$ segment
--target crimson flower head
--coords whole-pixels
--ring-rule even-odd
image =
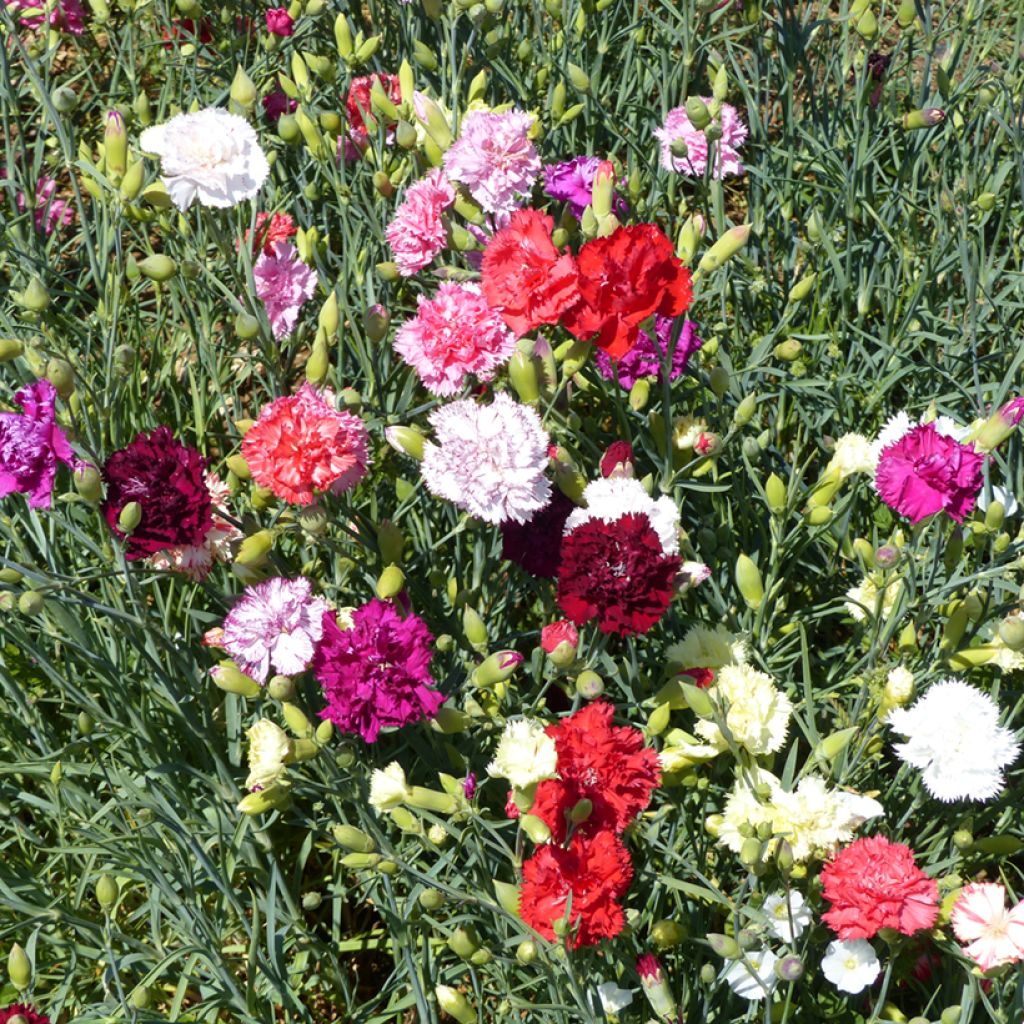
[[[541,646],[545,653],[552,654],[563,642],[575,649],[579,641],[579,635],[575,626],[567,620],[558,620],[543,627],[541,631]]]
[[[370,75],[353,78],[346,99],[348,122],[351,130],[358,134],[364,135],[375,128],[376,119],[371,110],[371,92],[374,81],[379,82],[385,94],[396,104],[402,101],[399,76],[376,72]]]
[[[625,441],[620,440],[612,443],[601,458],[599,464],[602,477],[608,478],[614,475],[633,476],[634,451],[632,445]]]
[[[167,426],[162,426],[149,433],[140,433],[130,445],[111,454],[103,468],[106,491],[102,512],[114,533],[123,538],[124,534],[119,525],[119,517],[125,505],[136,501],[141,509],[141,522],[126,539],[126,559],[133,560],[144,558],[175,546],[201,546],[213,524],[212,501],[205,479],[207,460],[197,451],[179,442]]]
[[[632,349],[637,340],[641,324],[656,314],[673,318],[686,311],[692,300],[691,273],[675,255],[672,243],[655,224],[621,226],[608,237],[594,239],[584,244],[577,255],[581,300],[566,313],[562,323],[579,340],[593,339],[596,345],[614,359],[620,358]]]
[[[21,1016],[29,1024],[50,1024],[49,1017],[37,1011],[35,1007],[28,1004],[14,1003],[0,1010],[0,1024],[5,1024],[14,1017]]]
[[[593,835],[606,829],[621,834],[637,815],[649,805],[652,793],[660,781],[660,762],[655,750],[645,746],[642,731],[632,727],[612,726],[613,706],[605,701],[596,701],[545,729],[556,745],[558,778],[540,781],[530,813],[544,820],[551,831],[553,840],[562,842],[567,832],[566,816],[581,799],[590,800],[592,808],[589,818],[575,827],[578,833]]]
[[[576,265],[571,253],[560,251],[551,240],[554,223],[551,217],[534,209],[524,209],[513,212],[508,225],[494,234],[483,255],[481,287],[488,304],[499,311],[507,325],[519,338],[541,325],[557,323],[565,312],[579,300]]]
[[[880,835],[859,839],[844,848],[822,868],[822,892],[832,907],[821,917],[842,940],[869,939],[886,927],[908,936],[933,925],[938,915],[938,884],[915,865],[913,850],[903,844],[894,843]]]
[[[558,603],[568,618],[580,626],[596,617],[601,632],[624,634],[645,633],[660,621],[674,594],[674,579],[682,564],[678,557],[665,555],[660,538],[645,514],[629,513],[612,522],[592,519],[574,528],[563,538],[558,579]]]
[[[554,923],[565,920],[568,912],[572,948],[591,945],[617,935],[624,926],[624,912],[618,901],[626,892],[632,879],[632,866],[627,849],[613,832],[603,831],[592,837],[576,835],[567,849],[550,844],[543,845],[523,866],[523,882],[520,892],[520,913],[524,922],[547,939],[555,941]]]
[[[294,32],[294,20],[290,15],[286,7],[269,9],[265,12],[266,28],[272,34],[284,37],[291,36]]]
[[[278,242],[286,242],[297,233],[297,227],[294,220],[290,214],[283,212],[275,212],[271,214],[260,212],[256,216],[256,223],[254,232],[247,229],[244,236],[246,243],[252,242],[252,248],[255,256],[262,252],[272,256],[275,252],[274,245]]]
[[[519,565],[527,572],[538,578],[557,578],[560,563],[562,535],[567,518],[576,506],[560,490],[554,489],[548,505],[536,512],[527,523],[517,523],[511,520],[501,524],[502,540],[502,557]]]

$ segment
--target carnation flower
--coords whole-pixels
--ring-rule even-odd
[[[520,337],[542,325],[557,323],[565,312],[579,300],[576,264],[572,254],[560,252],[551,240],[554,223],[551,217],[532,208],[513,213],[508,224],[493,235],[483,254],[481,281],[482,292],[489,304],[500,312],[508,326]]]
[[[402,101],[399,76],[375,72],[369,75],[352,78],[346,99],[346,107],[350,138],[360,149],[368,143],[369,132],[375,129],[377,123],[375,114],[371,112],[371,91],[374,84],[378,83],[387,97],[396,105]],[[393,130],[389,128],[389,141]]]
[[[606,379],[616,380],[624,390],[630,391],[638,379],[653,378],[662,381],[663,358],[670,348],[672,335],[677,321],[669,317],[656,316],[654,335],[645,330],[639,330],[633,347],[616,361],[603,350],[598,350],[595,355],[595,362],[599,371]],[[669,379],[674,381],[687,369],[691,355],[700,349],[703,343],[696,333],[696,324],[688,319],[683,321],[682,329],[672,354],[672,360]]]
[[[545,474],[549,439],[538,414],[530,407],[518,404],[502,391],[489,406],[467,399],[455,401],[434,410],[429,417],[437,443],[425,443],[422,464],[422,476],[427,489],[437,497],[450,501],[471,514],[494,525],[508,521],[524,522],[548,503],[552,488]]]
[[[903,665],[893,667],[887,674],[885,686],[883,692],[883,698],[890,707],[898,707],[908,703],[913,695],[915,687],[915,681],[913,673]]]
[[[425,268],[447,245],[447,231],[443,214],[455,201],[457,194],[441,168],[434,168],[426,176],[409,187],[385,233],[401,275],[410,276]]]
[[[21,1016],[29,1024],[50,1024],[50,1019],[45,1015],[41,1013],[33,1006],[29,1004],[13,1003],[0,1010],[0,1024],[7,1024],[12,1018]]]
[[[255,230],[251,231],[247,229],[244,236],[247,245],[251,243],[253,254],[257,256],[260,252],[273,256],[276,242],[287,243],[289,239],[297,233],[297,227],[291,215],[283,212],[275,212],[271,214],[260,212],[256,216]]]
[[[524,923],[549,940],[555,941],[554,923],[568,919],[572,948],[591,945],[616,936],[625,924],[624,913],[618,901],[627,891],[632,878],[632,867],[628,852],[616,835],[604,830],[593,837],[576,834],[567,850],[549,843],[544,845],[523,865],[523,881],[520,892],[519,912]]]
[[[831,942],[821,963],[822,973],[839,991],[856,994],[874,983],[881,971],[881,965],[870,943],[862,939],[854,939],[849,941],[835,940]]]
[[[321,599],[312,597],[312,583],[304,577],[289,579],[276,577],[246,588],[245,592],[226,617],[221,644],[246,674],[260,683],[265,682],[272,666],[279,674],[290,675],[301,673],[309,666],[323,631],[322,621],[328,605]]]
[[[570,212],[577,220],[581,219],[586,207],[592,204],[593,186],[596,173],[603,161],[598,156],[579,156],[570,160],[544,166],[543,171],[545,192],[554,199],[567,203]],[[613,193],[613,208],[618,212],[624,212],[625,205],[621,199]]]
[[[549,827],[554,840],[562,842],[567,830],[566,814],[583,798],[593,804],[589,817],[577,826],[577,831],[589,836],[607,829],[620,834],[636,816],[648,806],[653,791],[660,782],[660,764],[656,751],[644,745],[643,733],[636,728],[612,726],[614,707],[606,701],[595,701],[547,728],[547,734],[556,742],[558,778],[540,782],[530,813],[542,819]]]
[[[477,285],[446,282],[441,284],[434,298],[419,295],[417,315],[399,328],[394,341],[395,351],[415,370],[426,387],[434,394],[448,396],[456,394],[465,386],[470,374],[482,381],[490,381],[498,368],[510,358],[515,348],[516,338],[505,325],[500,314],[489,306]]]
[[[684,105],[669,111],[663,127],[655,130],[654,134],[661,144],[661,166],[689,177],[704,177],[708,167],[709,145],[704,131],[693,127]],[[720,180],[728,176],[744,174],[745,169],[740,159],[739,149],[747,138],[748,130],[736,109],[728,103],[722,103],[720,111],[721,137],[715,144],[715,161],[711,177]],[[672,151],[672,144],[678,140],[686,143],[686,156],[675,156]],[[708,97],[702,97],[703,102],[709,106],[713,101]]]
[[[629,1007],[633,1000],[633,990],[620,988],[614,981],[608,981],[597,986],[596,990],[598,998],[605,1015],[614,1015]]]
[[[501,524],[502,542],[502,557],[519,565],[530,574],[539,578],[557,578],[561,559],[561,544],[565,521],[576,505],[559,490],[555,489],[551,494],[550,502],[532,515],[530,519],[523,523],[508,521]]]
[[[55,422],[56,389],[50,381],[42,379],[15,392],[14,400],[23,410],[22,414],[0,413],[0,499],[12,493],[26,494],[30,508],[50,508],[58,461],[71,465],[75,457],[64,432]]]
[[[744,664],[730,664],[721,667],[715,676],[714,684],[708,691],[714,701],[726,705],[725,722],[734,742],[756,756],[775,752],[780,749],[785,739],[792,710],[792,704],[787,695],[775,686],[770,676]],[[702,719],[696,723],[696,732],[708,742],[724,750],[728,746],[725,736],[713,721]]]
[[[943,510],[959,523],[972,510],[983,482],[982,471],[985,457],[971,445],[965,445],[939,432],[933,422],[913,428],[894,443],[881,450],[875,478],[875,486],[883,501],[914,524]]]
[[[423,620],[414,614],[402,618],[391,604],[375,598],[353,612],[351,628],[341,630],[334,615],[328,611],[323,613],[323,635],[313,662],[314,673],[322,686],[327,706],[320,714],[345,733],[357,733],[368,743],[375,742],[381,729],[402,727],[412,722],[434,717],[444,701],[444,695],[434,689],[429,667],[433,652],[433,637]]]
[[[285,114],[294,112],[297,108],[298,101],[289,97],[282,89],[276,88],[261,99],[265,115],[269,121],[276,123],[279,118]]]
[[[774,970],[777,958],[771,950],[764,948],[759,950],[745,950],[740,959],[732,960],[722,973],[721,977],[737,995],[750,1001],[765,999],[774,989],[777,983],[777,977]]]
[[[909,708],[898,708],[889,713],[887,723],[897,732],[909,738],[907,742],[894,745],[900,759],[921,771],[924,786],[932,796],[946,802],[963,799],[981,801],[992,799],[1004,788],[1003,770],[1016,760],[1020,748],[1011,731],[999,725],[999,707],[990,696],[960,680],[948,679],[933,686]]]
[[[564,536],[558,582],[558,603],[568,618],[580,626],[596,617],[601,632],[623,635],[646,632],[659,622],[673,597],[675,576],[681,565],[679,557],[664,555],[661,539],[644,514],[627,514],[609,524],[597,518],[576,527]]]
[[[35,198],[33,206],[33,219],[37,230],[50,236],[58,226],[71,224],[74,219],[74,211],[66,200],[54,198],[56,187],[56,180],[44,175],[38,178],[35,187]],[[24,192],[17,192],[16,204],[19,211],[25,210],[27,203]],[[6,176],[0,171],[0,178]]]
[[[548,655],[553,654],[566,644],[574,654],[579,642],[579,633],[575,626],[567,620],[558,620],[544,626],[541,631],[541,647]]]
[[[285,759],[290,755],[292,747],[289,737],[277,724],[268,719],[259,719],[246,733],[249,744],[248,755],[249,774],[244,785],[251,791],[263,790],[278,782],[285,770]]]
[[[374,769],[371,775],[369,803],[379,814],[393,810],[402,805],[411,793],[404,770],[399,763],[392,761],[383,769]]]
[[[671,241],[652,223],[617,228],[610,236],[591,240],[584,244],[577,255],[578,281],[580,301],[565,313],[563,322],[568,331],[581,340],[591,340],[612,358],[619,359],[636,344],[641,323],[654,314],[673,318],[685,312],[693,298],[690,272],[676,256]]]
[[[514,108],[503,113],[487,111],[471,111],[462,122],[459,137],[444,154],[444,166],[449,178],[465,185],[476,202],[488,213],[510,213],[520,205],[522,197],[529,193],[543,165],[528,135],[536,119],[534,115]]]
[[[269,8],[265,13],[265,20],[267,31],[274,35],[285,37],[294,35],[294,20],[289,13],[287,8]]]
[[[314,295],[317,283],[317,275],[299,256],[295,246],[287,242],[277,242],[272,245],[270,255],[265,251],[259,256],[253,268],[253,275],[257,296],[264,305],[275,339],[282,340],[293,332],[301,306]]]
[[[516,789],[525,790],[544,779],[551,779],[556,773],[557,758],[555,742],[545,729],[543,723],[527,718],[507,721],[496,751],[494,759],[487,767],[488,774],[493,777],[506,778]]]
[[[767,929],[769,933],[787,944],[792,944],[812,923],[813,915],[802,894],[792,889],[788,894],[771,894],[765,900],[762,910],[767,920]]]
[[[269,174],[269,165],[253,129],[244,118],[221,109],[208,108],[194,113],[181,113],[163,124],[149,127],[140,135],[140,144],[143,150],[157,155],[161,159],[162,180],[177,208],[183,212],[198,198],[200,205],[227,209],[256,195]]]
[[[703,668],[718,669],[731,664],[745,664],[748,658],[746,644],[722,625],[711,627],[698,624],[689,628],[682,641],[670,645],[665,652],[670,663],[686,668]]]
[[[880,835],[857,840],[843,849],[822,868],[821,877],[824,897],[832,906],[822,917],[841,939],[871,939],[883,928],[888,928],[910,936],[922,929],[932,927],[938,915],[938,885],[915,865],[913,851],[905,845],[891,842]]]
[[[167,426],[162,426],[149,433],[140,433],[130,445],[111,454],[103,468],[106,496],[101,508],[108,523],[117,536],[125,539],[126,559],[131,560],[143,558],[169,548],[202,545],[213,523],[212,502],[205,480],[206,460],[199,452],[177,441]],[[123,507],[133,501],[141,507],[141,521],[126,539],[118,523]]]
[[[640,481],[626,476],[612,476],[590,482],[583,490],[584,508],[578,508],[571,512],[565,524],[566,535],[583,523],[599,520],[606,523],[617,521],[624,515],[631,514],[646,516],[651,526],[658,535],[664,555],[675,555],[679,553],[679,534],[680,515],[679,508],[669,496],[662,496],[655,500],[646,491]]]
[[[903,588],[902,580],[897,578],[888,580],[883,588],[879,587],[872,576],[866,575],[859,584],[847,591],[844,606],[853,619],[859,622],[865,621],[869,616],[885,620],[892,614],[902,594]]]
[[[7,6],[13,7],[21,24],[30,29],[39,28],[45,20],[44,7],[49,9],[48,23],[52,28],[70,33],[77,36],[83,34],[85,27],[85,9],[80,0],[55,0],[51,5],[42,0],[5,0]]]
[[[856,473],[874,475],[878,457],[873,453],[872,445],[865,436],[855,433],[848,433],[841,436],[835,443],[832,457],[826,469],[826,474],[833,474],[841,480]]]
[[[295,395],[278,398],[262,409],[256,422],[245,435],[241,449],[254,481],[284,500],[299,505],[311,505],[318,490],[341,493],[354,487],[366,473],[369,460],[367,449],[368,436],[366,427],[361,418],[333,407],[333,393],[328,390],[320,391],[306,382]]]
[[[954,932],[964,946],[963,953],[974,960],[982,971],[1024,960],[1024,900],[1010,909],[1006,908],[1006,891],[1003,885],[995,883],[971,883],[962,888],[951,911],[951,922]]]

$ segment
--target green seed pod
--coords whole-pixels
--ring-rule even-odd
[[[83,711],[77,715],[76,722],[79,733],[84,737],[88,737],[93,734],[95,727],[94,721],[88,713]]]
[[[118,898],[120,890],[117,882],[111,875],[104,873],[97,882],[95,889],[96,896],[99,904],[102,909],[109,912],[110,908],[115,904]]]
[[[458,956],[462,959],[468,960],[480,947],[480,939],[475,929],[471,926],[457,928],[449,938],[447,942],[448,947]]]
[[[169,280],[177,274],[178,268],[176,261],[164,254],[152,254],[136,264],[141,274],[151,280],[158,282],[164,282]]]
[[[7,966],[9,979],[14,988],[20,992],[26,990],[31,984],[33,972],[31,963],[23,947],[16,942],[12,947],[8,957],[8,962]]]
[[[389,600],[401,593],[404,588],[405,582],[404,572],[396,565],[391,564],[384,569],[377,581],[375,589],[378,597],[382,600]]]
[[[748,607],[755,609],[759,607],[765,597],[761,575],[754,562],[745,554],[740,554],[737,560],[735,568],[735,577],[739,591]]]
[[[692,96],[687,99],[685,103],[685,110],[688,118],[691,124],[696,130],[701,131],[711,123],[711,116],[707,106],[701,98],[697,96]]]

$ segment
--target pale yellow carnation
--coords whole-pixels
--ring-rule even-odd
[[[249,773],[245,785],[250,791],[266,789],[280,780],[285,769],[284,760],[291,751],[291,742],[287,734],[275,723],[268,719],[260,719],[247,732]]]
[[[682,640],[669,646],[666,653],[670,662],[683,668],[706,668],[717,669],[730,664],[745,664],[747,660],[746,644],[722,625],[711,628],[703,625],[694,625],[687,632]]]
[[[775,686],[770,676],[747,665],[724,665],[716,674],[714,682],[707,692],[714,702],[726,705],[725,723],[735,742],[755,755],[772,753],[780,749],[785,739],[793,707],[787,695]],[[695,729],[703,739],[723,750],[727,748],[727,741],[716,723],[710,720],[700,720]]]
[[[493,759],[486,769],[492,777],[506,778],[516,789],[525,789],[545,779],[554,778],[557,768],[557,755],[554,741],[546,732],[542,722],[526,718],[507,722]]]

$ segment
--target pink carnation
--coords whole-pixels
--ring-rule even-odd
[[[33,217],[36,229],[49,235],[59,226],[71,224],[75,216],[68,202],[54,197],[56,186],[55,180],[46,176],[42,176],[36,181],[34,211]],[[27,204],[24,192],[19,192],[16,201],[19,210],[24,210]]]
[[[276,339],[281,340],[293,332],[300,308],[315,292],[317,281],[316,273],[299,258],[296,248],[290,243],[276,242],[271,253],[262,253],[254,265],[253,272],[257,295],[264,305]]]
[[[465,385],[468,375],[472,374],[482,381],[490,380],[498,367],[509,359],[515,347],[515,336],[505,325],[501,315],[487,304],[477,285],[446,282],[441,284],[434,299],[419,295],[417,315],[399,328],[394,343],[395,350],[418,374],[426,387],[435,394],[445,396],[457,394]]]
[[[76,35],[81,35],[85,27],[85,10],[80,0],[56,0],[49,15],[49,25],[53,28]],[[44,22],[44,0],[4,0],[5,4],[13,9],[13,13],[17,14],[21,23],[27,27],[36,29]]]
[[[1024,900],[1008,910],[1005,905],[1006,891],[1003,885],[996,883],[970,883],[962,889],[952,909],[951,922],[957,938],[965,944],[964,953],[973,959],[983,971],[1002,965],[1024,961]]]
[[[883,501],[914,524],[943,510],[960,523],[973,508],[983,482],[982,473],[984,458],[972,445],[965,445],[938,431],[933,422],[912,428],[895,442],[882,450],[876,471],[875,486]]]
[[[275,35],[285,37],[293,35],[294,31],[294,21],[287,9],[282,7],[269,9],[265,12],[265,19],[268,32]]]
[[[684,106],[680,106],[669,111],[664,126],[655,130],[654,135],[661,143],[661,167],[676,171],[688,177],[703,177],[707,169],[709,144],[704,132],[695,128],[691,123]],[[733,106],[723,102],[720,113],[722,136],[715,144],[715,164],[712,174],[713,178],[720,180],[727,176],[744,174],[745,170],[738,151],[747,138],[748,129]],[[672,153],[672,143],[680,139],[686,143],[688,153],[684,156],[678,157]],[[703,102],[709,105],[713,102],[710,97],[703,97]]]
[[[536,117],[517,109],[499,113],[473,110],[463,121],[460,137],[446,152],[444,158],[445,169],[452,180],[465,184],[473,198],[486,211],[492,213],[509,213],[521,206],[521,200],[531,189],[542,168],[541,160],[528,136]]]
[[[56,390],[48,380],[39,380],[18,390],[14,397],[24,414],[0,413],[0,499],[12,493],[25,493],[31,508],[49,508],[58,463],[72,464],[74,457],[68,439],[56,422],[55,406]]]
[[[441,168],[435,168],[409,188],[385,232],[401,276],[411,276],[428,265],[446,247],[447,233],[442,214],[455,202],[456,193]]]

